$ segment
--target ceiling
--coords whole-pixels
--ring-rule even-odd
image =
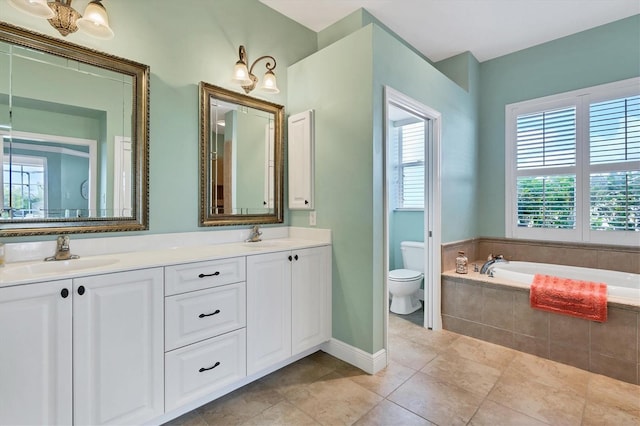
[[[384,24],[431,60],[436,62],[469,50],[481,62],[640,13],[640,0],[634,0],[259,0],[263,3],[316,32],[321,30],[360,8],[364,8]]]

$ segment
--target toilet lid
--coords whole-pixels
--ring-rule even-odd
[[[414,280],[421,277],[422,273],[417,271],[405,269],[396,269],[398,270],[393,270],[389,272],[389,278],[394,280],[401,281],[405,281]]]

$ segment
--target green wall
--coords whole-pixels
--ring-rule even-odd
[[[265,95],[256,90],[251,95],[284,105],[287,98],[287,67],[317,50],[317,34],[274,11],[256,0],[183,0],[176,2],[149,0],[111,1],[105,4],[116,35],[114,39],[107,41],[95,39],[80,33],[71,34],[65,40],[149,65],[151,72],[150,99],[150,230],[136,234],[199,231],[215,231],[221,228],[198,228],[199,137],[198,132],[198,82],[203,81],[244,93],[230,82],[233,66],[238,59],[238,49],[241,44],[246,46],[250,61],[266,54],[273,55],[277,61],[276,74],[281,92],[276,95]],[[56,37],[62,38],[46,21],[31,17],[16,10],[5,1],[0,1],[0,18],[7,22]],[[118,233],[75,235],[79,238],[114,237]],[[54,237],[7,238],[5,242],[50,239]],[[255,68],[262,74],[265,67],[262,62]]]
[[[383,160],[384,86],[388,85],[441,112],[442,116],[442,136],[443,216],[454,212],[458,222],[445,222],[442,227],[443,241],[474,237],[475,217],[473,213],[476,159],[475,99],[397,39],[375,24],[371,24],[339,40],[289,68],[289,113],[295,113],[310,108],[316,109],[316,183],[315,202],[318,227],[332,228],[333,234],[333,337],[371,353],[383,348],[384,255]],[[290,211],[291,225],[308,226],[308,212]]]
[[[315,204],[318,228],[331,228],[333,240],[333,337],[373,353],[374,317],[381,314],[380,305],[374,305],[372,260],[374,241],[374,227],[373,160],[373,125],[372,106],[373,88],[372,27],[366,27],[346,37],[288,68],[289,84],[288,113],[293,114],[309,109],[315,109]],[[290,211],[291,224],[295,226],[308,226],[308,211]]]
[[[640,15],[628,18],[485,62],[480,65],[480,134],[478,204],[478,235],[504,237],[505,233],[505,147],[505,105],[516,102],[634,77],[640,75]]]

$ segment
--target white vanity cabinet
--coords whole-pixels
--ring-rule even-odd
[[[330,339],[331,315],[330,309],[331,297],[331,246],[318,247],[250,256],[247,259],[247,373],[253,374]]]
[[[294,355],[329,340],[331,336],[331,246],[313,248],[293,251],[292,272],[292,354]]]
[[[247,373],[250,375],[290,357],[291,353],[291,269],[290,252],[278,252],[247,257]]]
[[[165,373],[166,381],[165,396],[166,410],[170,411],[214,392],[246,377],[246,308],[245,257],[230,258],[165,267],[165,288],[167,296],[165,300]]]
[[[19,280],[11,265],[0,270],[0,425],[46,425],[160,424],[263,376],[318,349],[331,336],[331,245],[323,240],[291,240],[262,245],[202,246],[212,254],[198,253],[195,260],[188,250],[173,257],[176,251],[170,250],[160,259],[146,255],[132,262],[137,253],[128,253],[127,258],[115,263],[118,273],[106,266],[83,273],[62,271],[54,280],[47,271],[39,282],[28,275]],[[14,265],[15,270],[26,270],[25,265]]]
[[[0,288],[0,425],[30,424],[34,425],[57,424],[72,424],[72,280],[61,280],[28,285]]]
[[[139,424],[159,416],[164,412],[162,358],[163,327],[162,268],[155,268],[85,277],[81,278],[0,288],[0,404],[0,424],[72,424],[117,424]]]
[[[79,425],[122,424],[139,424],[164,414],[163,349],[163,268],[153,268],[78,278],[73,280],[73,365],[74,423]]]

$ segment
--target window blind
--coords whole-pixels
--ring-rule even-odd
[[[590,201],[591,205],[590,226],[591,230],[621,230],[640,231],[640,172],[636,171],[623,172],[599,173],[590,175]]]
[[[534,168],[557,166],[575,166],[576,150],[576,107],[559,109],[518,116],[516,136],[517,142],[517,170]]]
[[[425,123],[421,121],[420,122],[404,125],[400,127],[400,138],[399,142],[401,158],[400,163],[400,187],[398,205],[401,208],[424,208],[424,183],[425,177],[424,173],[425,137]]]
[[[601,164],[634,160],[640,160],[640,96],[634,96],[590,104],[589,110],[590,160],[590,164]]]
[[[575,175],[563,175],[559,176],[517,177],[517,225],[521,227],[552,228],[561,229],[574,229],[576,224]]]
[[[637,244],[640,231],[640,77],[507,105],[506,148],[507,155],[506,194],[507,236],[562,241],[577,241],[624,245]]]

